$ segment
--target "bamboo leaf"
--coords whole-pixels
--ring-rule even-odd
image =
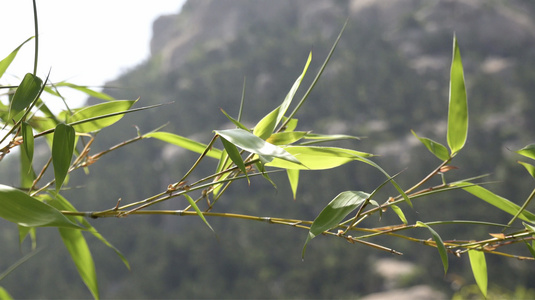
[[[461,187],[466,191],[477,197],[498,208],[514,216],[520,211],[521,207],[510,201],[509,200],[497,195],[486,189],[480,186],[467,182],[458,182],[451,185]],[[527,210],[523,210],[518,217],[524,221],[535,222],[535,215]]]
[[[110,101],[116,100],[115,99],[107,94],[102,92],[98,92],[92,89],[87,86],[82,86],[66,82],[62,82],[55,84],[56,87],[60,87],[63,86],[71,88],[79,91],[84,93],[89,96],[100,99]]]
[[[222,137],[233,144],[245,150],[258,155],[263,159],[267,161],[271,161],[275,158],[278,158],[282,160],[289,161],[295,164],[302,164],[295,157],[282,148],[266,142],[253,134],[242,129],[231,129],[229,130],[216,130],[215,132]]]
[[[428,150],[438,158],[444,161],[449,159],[450,155],[446,147],[439,143],[427,138],[423,137],[419,137],[415,132],[411,130],[414,136],[418,138],[428,149]]]
[[[22,145],[24,149],[23,154],[27,156],[30,165],[31,165],[33,161],[34,147],[34,139],[32,127],[27,123],[26,122],[22,122],[21,130],[22,132],[23,141],[23,145]]]
[[[81,231],[65,228],[58,228],[59,231],[64,244],[70,254],[73,261],[74,262],[80,276],[87,287],[95,299],[99,299],[99,293],[96,272],[92,256],[86,241]]]
[[[289,153],[300,160],[300,165],[287,160],[275,159],[266,165],[268,166],[289,169],[301,169],[320,170],[334,168],[352,161],[361,161],[365,157],[369,157],[374,156],[371,154],[342,148],[332,147],[306,146],[290,146],[283,148]]]
[[[13,298],[11,296],[4,288],[0,286],[0,299],[3,300],[12,300]]]
[[[311,141],[301,143],[300,145],[308,145],[326,142],[344,140],[351,139],[360,140],[360,138],[358,137],[348,135],[338,134],[332,135],[307,133],[304,137],[304,139],[309,140]]]
[[[310,52],[307,61],[303,70],[301,74],[296,80],[288,93],[285,98],[278,111],[278,115],[276,119],[275,126],[283,119],[284,115],[287,111],[295,95],[295,94],[299,87],[306,73],[311,61],[312,57],[312,52]]]
[[[207,145],[203,144],[187,138],[172,133],[166,132],[152,132],[144,135],[143,137],[150,138],[155,138],[167,143],[175,145],[194,152],[202,154],[206,149]],[[205,155],[217,159],[221,157],[222,150],[212,147]]]
[[[195,202],[189,195],[185,194],[184,195],[190,204],[194,209],[199,216],[210,229],[211,230],[214,232],[215,232],[211,226],[206,219],[204,215],[200,210]]]
[[[402,222],[406,225],[407,225],[407,220],[402,210],[397,206],[392,204],[390,206],[392,209],[398,216]]]
[[[235,119],[229,115],[222,109],[220,109],[225,116],[233,123],[239,128],[244,129],[242,130],[251,131],[248,128],[239,121]]]
[[[21,47],[29,41],[35,37],[30,37],[9,54],[9,55],[0,61],[0,79],[4,74],[5,72],[11,64],[12,63]]]
[[[235,145],[229,142],[224,138],[221,138],[221,140],[227,153],[230,158],[234,163],[242,172],[246,176],[249,183],[250,183],[249,179],[247,176],[247,171],[245,167],[245,165],[239,151]]]
[[[309,241],[316,237],[318,235],[339,225],[343,221],[345,217],[365,201],[370,195],[364,192],[358,191],[345,191],[336,196],[320,213],[313,222],[310,229],[302,251],[302,257],[304,258],[306,247]]]
[[[484,252],[476,250],[469,250],[468,252],[471,266],[474,277],[478,286],[485,298],[487,297],[487,286],[488,282],[487,271],[487,267]]]
[[[75,141],[75,130],[71,126],[63,124],[58,124],[55,129],[53,140],[52,149],[52,160],[54,168],[55,182],[56,192],[59,191],[68,173],[73,154]]]
[[[531,164],[524,162],[518,161],[519,164],[523,165],[531,176],[535,179],[535,166],[534,166]]]
[[[89,106],[79,110],[68,118],[68,123],[80,123],[76,125],[72,125],[76,132],[85,133],[99,130],[115,123],[123,117],[123,114],[117,114],[122,112],[126,112],[138,100],[117,100],[115,101],[102,103],[91,106]],[[93,119],[95,120],[85,122],[81,121]],[[116,114],[111,116],[105,117],[105,115]]]
[[[21,265],[27,261],[35,255],[41,251],[41,249],[37,250],[34,250],[31,252],[27,254],[18,260],[7,269],[0,274],[0,281],[1,281],[8,275],[17,268]],[[0,299],[4,299],[1,297],[1,293],[0,295]]]
[[[38,77],[30,73],[27,73],[20,84],[16,91],[10,104],[9,116],[8,118],[9,120],[30,106],[31,103],[35,101],[39,94],[41,90],[43,84],[42,80]]]
[[[282,132],[274,133],[266,139],[266,142],[276,145],[288,145],[293,143],[303,138],[307,133],[308,132],[301,132],[290,131],[286,132]]]
[[[0,185],[0,217],[24,227],[63,227],[77,229],[83,229],[83,228],[74,223],[70,222],[61,212],[51,206],[31,197],[25,193],[17,189],[4,185]]]
[[[288,169],[286,170],[288,177],[289,181],[292,191],[293,195],[293,199],[295,200],[299,181],[299,170],[295,169]]]
[[[515,152],[526,157],[533,159],[535,159],[535,143],[526,146],[523,148]]]
[[[265,140],[271,136],[275,129],[278,120],[277,119],[280,109],[280,107],[278,107],[275,109],[259,121],[255,127],[254,126],[253,134],[264,140]]]
[[[445,274],[447,273],[448,267],[448,261],[447,252],[444,244],[441,238],[436,231],[431,228],[431,227],[424,223],[417,220],[416,227],[424,227],[428,229],[431,232],[433,239],[435,242],[441,258],[443,265]]]
[[[453,48],[453,55],[451,68],[450,81],[449,104],[447,134],[447,141],[451,151],[451,156],[455,155],[460,150],[464,147],[467,138],[468,124],[468,111],[467,100],[461,55],[459,50],[456,37],[454,35]]]

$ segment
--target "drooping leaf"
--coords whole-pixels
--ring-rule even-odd
[[[428,150],[438,158],[444,161],[449,159],[450,155],[446,147],[439,143],[427,138],[423,137],[419,137],[415,132],[411,130],[414,136],[418,138],[428,149]]]
[[[33,167],[32,162],[30,159],[30,154],[28,154],[26,149],[23,145],[20,150],[21,150],[20,161],[20,187],[23,188],[28,188],[28,189],[32,186],[35,179],[36,179],[36,175],[34,170]]]
[[[535,249],[534,245],[530,245],[527,241],[524,241],[529,251],[533,257],[534,259],[535,257]]]
[[[289,181],[292,191],[294,200],[296,199],[296,195],[298,186],[299,178],[299,170],[295,169],[288,169],[286,170],[288,177]]]
[[[79,110],[70,117],[68,119],[68,124],[77,123],[85,120],[94,119],[94,120],[74,125],[72,125],[76,132],[85,133],[99,130],[115,123],[121,119],[124,115],[120,112],[126,112],[138,100],[117,100],[115,101],[107,102],[89,106]],[[117,114],[112,116],[104,117],[111,114]]]
[[[487,297],[487,285],[488,281],[487,272],[487,267],[484,252],[476,250],[469,250],[468,252],[471,266],[474,277],[478,286],[485,298]]]
[[[79,91],[84,93],[89,96],[100,99],[110,101],[116,100],[114,98],[109,95],[105,93],[96,91],[92,89],[87,86],[82,86],[66,82],[55,83],[55,87],[59,87],[63,86],[71,88]]]
[[[392,204],[390,206],[392,209],[397,215],[404,224],[407,225],[407,220],[402,210],[397,206]]]
[[[227,153],[230,158],[239,169],[244,173],[247,178],[250,184],[249,179],[247,176],[247,171],[244,163],[239,151],[235,145],[229,142],[224,138],[221,138],[221,140]]]
[[[316,237],[318,235],[339,225],[344,219],[350,213],[365,201],[370,195],[364,192],[358,191],[345,191],[336,196],[320,213],[313,222],[310,229],[302,251],[302,257],[304,258],[306,247],[309,241]]]
[[[55,182],[56,192],[59,191],[68,173],[73,154],[75,141],[75,130],[71,126],[63,124],[58,124],[55,129],[54,134],[52,148],[52,160],[54,168]]]
[[[198,215],[210,229],[211,230],[214,232],[213,228],[211,226],[206,219],[204,215],[200,210],[195,202],[189,195],[185,194],[184,195],[190,204],[194,209]]]
[[[21,47],[29,41],[35,37],[30,37],[9,54],[9,55],[0,61],[0,79],[4,74],[5,72],[11,64],[12,63]]]
[[[295,164],[300,164],[299,160],[282,148],[266,142],[253,134],[242,129],[231,129],[227,130],[216,130],[215,132],[222,137],[236,146],[255,154],[259,155],[264,160],[271,161],[275,158],[278,158],[282,160],[289,161]]]
[[[288,145],[293,143],[301,139],[306,135],[307,135],[307,132],[297,131],[298,132],[292,131],[288,132],[281,132],[272,134],[271,136],[266,139],[266,142],[276,145]]]
[[[517,162],[524,166],[530,175],[535,179],[535,166],[531,164],[524,162],[519,161]]]
[[[357,160],[358,161],[364,158],[374,156],[371,154],[342,148],[332,147],[304,146],[290,146],[283,148],[289,153],[298,159],[302,164],[296,164],[286,160],[276,159],[266,165],[268,166],[289,169],[301,169],[318,170],[334,168],[349,162]]]
[[[25,193],[17,189],[4,185],[0,185],[0,217],[24,227],[63,227],[77,229],[83,229],[83,228],[71,222],[59,211],[51,206],[31,197]]]
[[[300,76],[297,78],[292,87],[286,96],[278,111],[278,115],[276,121],[275,126],[279,124],[279,123],[283,118],[289,107],[295,95],[295,94],[299,87],[306,73],[311,61],[312,57],[312,52],[310,52],[307,61],[303,70]]]
[[[171,133],[167,132],[163,132],[157,131],[159,132],[153,132],[145,134],[144,137],[151,138],[155,138],[170,144],[176,145],[185,149],[198,153],[202,154],[206,149],[207,145],[203,144],[187,138]],[[206,156],[218,159],[221,157],[222,150],[212,147],[206,154]]]
[[[73,261],[74,262],[80,276],[87,287],[95,299],[99,299],[99,293],[96,272],[92,256],[86,241],[81,231],[65,228],[58,228],[59,231],[64,244],[70,254]]]
[[[524,156],[535,160],[535,143],[526,146],[523,148],[515,152],[517,153]]]
[[[19,237],[19,246],[21,246],[27,236],[29,235],[31,239],[31,250],[35,250],[37,246],[35,228],[33,227],[26,227],[18,225]]]
[[[18,114],[30,106],[31,103],[35,101],[39,94],[41,90],[43,84],[42,80],[38,77],[30,73],[27,73],[20,84],[16,91],[10,104],[9,119],[11,119]]]
[[[265,140],[270,137],[273,133],[275,129],[275,127],[277,123],[277,117],[279,113],[280,109],[280,107],[278,107],[275,109],[260,120],[254,128],[253,133],[255,135],[264,140]]]
[[[451,185],[461,187],[466,191],[496,207],[514,216],[518,213],[521,207],[510,201],[509,200],[497,195],[486,189],[480,186],[467,182],[458,182]],[[524,221],[535,222],[535,215],[527,210],[523,210],[518,217]]]
[[[27,123],[26,122],[22,122],[21,131],[22,131],[23,143],[22,145],[24,149],[24,155],[26,155],[30,164],[33,162],[34,146],[34,139],[32,127]]]
[[[447,141],[451,151],[451,156],[455,155],[458,151],[462,149],[466,142],[468,129],[468,112],[467,97],[466,93],[462,62],[460,52],[458,46],[456,37],[454,35],[453,46],[453,54],[450,78],[450,84],[448,117],[447,134]]]
[[[434,241],[435,241],[438,250],[443,264],[445,274],[447,273],[448,267],[448,260],[447,251],[443,242],[441,238],[436,231],[431,228],[431,227],[424,223],[423,222],[417,221],[416,226],[419,227],[424,227],[428,229],[431,233]]]

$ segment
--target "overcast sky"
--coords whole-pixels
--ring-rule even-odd
[[[51,80],[55,82],[64,80],[81,85],[101,85],[106,81],[113,79],[123,72],[145,60],[150,54],[150,40],[152,33],[152,23],[159,15],[177,13],[182,6],[184,0],[161,0],[143,1],[121,0],[93,0],[89,1],[73,0],[37,0],[39,24],[39,61],[38,76],[44,79],[51,67]],[[0,5],[0,61],[26,39],[34,35],[32,0],[1,0]],[[17,84],[24,74],[33,71],[33,60],[34,42],[24,45],[14,62],[0,81],[0,84]],[[85,97],[77,92],[69,96],[79,101]]]

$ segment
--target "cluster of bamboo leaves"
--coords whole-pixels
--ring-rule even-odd
[[[466,143],[468,128],[468,106],[460,51],[454,37],[451,71],[447,135],[447,147],[430,139],[415,135],[441,162],[429,175],[409,189],[400,188],[393,177],[372,160],[372,154],[345,148],[318,145],[322,143],[345,139],[359,139],[353,136],[316,134],[309,131],[298,131],[298,120],[294,117],[306,100],[329,61],[340,38],[340,34],[312,83],[299,101],[292,106],[294,97],[307,71],[312,58],[310,54],[303,70],[280,105],[260,119],[252,129],[242,123],[243,96],[237,119],[222,111],[236,128],[214,130],[212,140],[206,145],[170,132],[155,130],[122,142],[107,150],[93,154],[90,147],[99,131],[114,124],[126,114],[153,107],[132,108],[137,100],[116,100],[107,95],[85,87],[66,82],[53,83],[36,75],[38,35],[36,25],[34,72],[26,74],[18,84],[13,86],[0,86],[7,104],[0,102],[0,115],[2,130],[0,137],[0,161],[14,149],[20,152],[20,185],[16,187],[0,184],[0,217],[18,225],[21,243],[29,235],[35,248],[36,227],[56,227],[77,268],[81,277],[95,299],[100,297],[94,263],[83,232],[88,232],[113,249],[128,268],[127,259],[88,222],[86,218],[117,217],[145,214],[195,215],[201,218],[209,228],[213,230],[206,217],[227,217],[269,222],[308,230],[302,252],[303,259],[308,243],[318,235],[329,235],[396,254],[402,252],[368,241],[375,236],[387,235],[393,238],[402,238],[437,248],[444,267],[444,273],[448,270],[448,253],[459,256],[467,252],[477,284],[485,296],[487,289],[487,277],[485,253],[528,259],[535,257],[535,215],[525,209],[535,194],[535,189],[521,207],[473,182],[479,177],[447,183],[443,174],[455,168],[449,164]],[[150,138],[160,140],[199,153],[199,157],[183,177],[170,184],[160,193],[145,199],[121,205],[120,200],[114,208],[101,211],[80,212],[61,194],[71,172],[88,168],[105,154],[137,141]],[[286,172],[295,199],[297,193],[300,172],[305,171],[330,169],[355,161],[370,165],[385,175],[385,182],[372,191],[343,191],[328,204],[313,221],[210,212],[232,182],[246,180],[253,176],[261,176],[275,185],[269,174],[278,171]],[[500,224],[470,220],[425,222],[414,220],[410,225],[402,209],[412,209],[414,199],[456,189],[462,189],[513,216],[508,224]],[[459,223],[476,226],[491,225],[503,228],[500,234],[491,234],[492,238],[478,241],[444,241],[433,226]],[[44,93],[61,98],[60,87],[79,90],[104,101],[98,104],[70,110],[65,101],[66,110],[54,115],[40,96]],[[374,214],[383,214],[389,208],[399,217],[401,223],[379,228],[367,228],[359,227],[363,220]],[[34,162],[34,147],[38,138],[44,138],[50,147],[50,157],[45,165],[38,171]],[[213,159],[214,173],[194,182],[189,182],[189,177],[203,159]],[[523,241],[533,257],[518,256],[497,251],[498,248]],[[185,200],[183,210],[149,210],[153,204],[181,197]],[[399,194],[388,198],[382,204],[374,197],[387,184],[393,185]],[[0,62],[1,78],[21,48],[33,38],[29,38]],[[425,228],[431,236],[430,240],[417,239],[400,233],[404,230]],[[535,159],[535,143],[516,152],[530,159]],[[425,185],[433,176],[442,176],[443,185],[430,187]],[[535,166],[526,162],[521,163],[535,179]],[[523,221],[521,231],[511,225],[519,219]],[[35,250],[13,266],[15,267],[36,253]],[[53,173],[53,179],[47,182],[43,179],[47,173]],[[8,297],[7,292],[0,288],[0,296]],[[201,209],[200,200],[206,200],[206,208]],[[14,269],[10,269],[0,275],[0,280]]]

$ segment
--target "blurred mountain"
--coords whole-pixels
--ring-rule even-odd
[[[309,85],[346,20],[348,25],[331,61],[300,113],[298,129],[326,133],[341,133],[368,137],[358,142],[342,142],[335,144],[382,155],[376,161],[392,174],[407,169],[397,178],[406,189],[435,168],[439,162],[411,135],[410,130],[445,144],[449,78],[453,34],[457,36],[462,56],[469,99],[470,128],[468,145],[453,163],[461,169],[446,174],[449,181],[493,172],[489,180],[501,181],[489,188],[521,204],[533,185],[512,151],[533,141],[535,76],[535,2],[517,1],[332,0],[259,0],[255,1],[207,0],[187,2],[179,14],[160,17],[154,24],[150,58],[109,84],[120,88],[105,91],[119,99],[140,99],[138,106],[173,102],[155,110],[126,116],[121,122],[99,133],[93,151],[103,150],[135,135],[134,124],[144,133],[169,122],[164,130],[208,143],[213,130],[234,127],[221,112],[220,108],[237,117],[244,78],[246,82],[244,123],[251,125],[281,103],[312,51],[313,60],[302,86]],[[306,260],[302,262],[299,254],[307,232],[291,227],[224,219],[209,219],[217,233],[217,239],[196,217],[154,216],[92,221],[107,238],[127,255],[133,270],[128,273],[114,253],[97,241],[92,242],[103,298],[353,298],[387,290],[427,285],[449,296],[463,286],[474,283],[467,260],[451,257],[449,274],[444,278],[440,257],[434,249],[395,239],[373,240],[404,253],[395,260],[415,264],[414,272],[393,281],[377,270],[377,265],[392,255],[360,245],[353,245],[328,237],[318,237],[308,247]],[[86,187],[65,194],[79,210],[113,208],[119,197],[126,204],[162,191],[186,172],[198,156],[157,141],[146,140],[107,155],[92,167],[90,175],[72,176],[69,185]],[[343,190],[373,191],[385,178],[363,164],[354,164],[323,172],[303,172],[297,198],[294,202],[284,176],[274,176],[278,189],[261,180],[235,184],[217,204],[215,211],[294,218],[313,219],[330,200]],[[87,295],[72,266],[52,272],[50,264],[64,266],[60,246],[50,246],[43,260],[25,264],[1,284],[18,298],[39,297],[78,297]],[[507,223],[509,217],[464,193],[452,193],[415,202],[415,210],[402,206],[410,222],[453,219],[488,220]],[[487,256],[490,282],[511,291],[518,286],[535,287],[532,264]],[[472,231],[446,226],[436,228],[443,238],[486,238],[486,231]],[[400,223],[396,216],[384,214],[382,219],[368,222],[385,225]],[[182,209],[186,204],[178,198],[159,206],[168,209]],[[216,167],[202,164],[198,179]],[[36,280],[29,274],[40,274],[35,290],[25,288]],[[53,236],[39,243],[54,245],[60,241]],[[395,191],[386,189],[378,198],[385,199]],[[304,87],[295,98],[304,94]]]

